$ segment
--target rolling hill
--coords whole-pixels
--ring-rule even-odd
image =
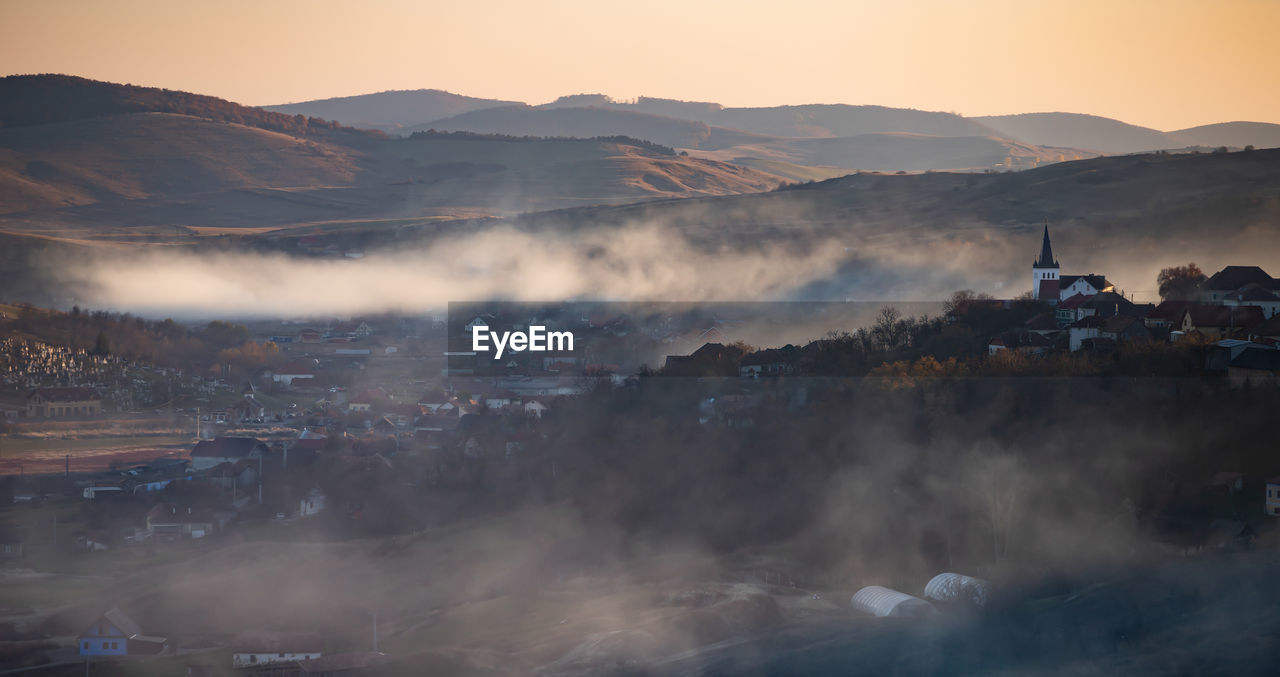
[[[0,127],[7,128],[39,125],[132,113],[153,112],[189,115],[219,122],[227,122],[297,135],[322,135],[343,128],[339,124],[320,119],[286,115],[246,106],[214,97],[179,91],[112,83],[65,75],[16,75],[0,78]]]
[[[1126,153],[1192,147],[1226,147],[1241,148],[1251,145],[1261,148],[1280,147],[1280,125],[1254,122],[1232,122],[1208,125],[1169,132],[1129,124],[1099,116],[1070,113],[1031,113],[1016,115],[978,117],[973,119],[982,122],[1007,137],[1034,144],[1071,147],[1107,153]]]
[[[1241,148],[1250,145],[1260,148],[1273,148],[1280,147],[1280,125],[1270,123],[1248,122],[1237,121],[1207,125],[1169,132],[1170,136],[1187,146],[1205,146],[1209,147],[1224,146]]]
[[[359,154],[345,146],[247,126],[170,113],[133,113],[34,126],[0,129],[0,211],[8,213],[89,205],[102,202],[168,197],[251,187],[282,188],[304,185],[351,185],[360,171]]]
[[[430,122],[410,129],[415,130],[433,129],[445,131],[462,131],[519,136],[586,138],[600,136],[624,135],[676,148],[721,148],[753,141],[764,141],[768,138],[735,130],[713,127],[706,123],[608,107],[537,107],[520,105],[481,110]]]
[[[518,102],[477,98],[431,89],[386,91],[372,94],[323,99],[281,105],[265,106],[265,110],[291,115],[299,114],[341,121],[350,126],[394,132],[429,121],[458,115],[480,109],[514,105]]]
[[[829,114],[828,126],[799,128],[796,121],[799,111],[788,111],[780,118],[776,109],[724,109],[729,112],[746,111],[747,116],[774,111],[760,118],[778,121],[777,129],[811,134],[787,136],[772,136],[630,109],[631,104],[580,107],[568,104],[597,102],[597,94],[564,98],[546,107],[516,106],[479,110],[418,127],[525,136],[590,136],[621,134],[687,150],[700,157],[745,164],[764,163],[789,179],[807,179],[805,168],[819,168],[835,174],[840,170],[924,171],[928,170],[979,171],[994,169],[1021,169],[1046,163],[1092,156],[1096,154],[1061,148],[1045,148],[986,135],[978,136],[939,135],[899,130],[903,128],[946,130],[936,123],[939,118],[953,125],[948,131],[991,132],[983,126],[968,124],[955,116],[935,118],[931,114],[874,107],[797,107],[821,112],[857,110],[852,117]],[[832,131],[858,128],[889,130],[832,137]]]
[[[563,232],[576,229],[625,228],[635,223],[663,225],[709,251],[778,246],[845,249],[849,261],[837,278],[796,293],[800,298],[936,299],[965,286],[1005,296],[1019,295],[1038,246],[1042,224],[1047,218],[1065,273],[1102,273],[1119,286],[1142,297],[1154,297],[1154,277],[1161,267],[1195,261],[1208,271],[1233,263],[1280,269],[1280,149],[1227,153],[1111,156],[1049,165],[1020,172],[988,174],[931,173],[902,175],[863,173],[766,193],[592,208],[527,215],[518,220],[522,228]],[[1010,279],[1019,284],[1011,290],[1004,286]]]
[[[979,171],[990,169],[1024,169],[1048,163],[1092,157],[1096,154],[1070,149],[1054,149],[992,137],[946,137],[900,133],[883,133],[831,138],[777,139],[739,145],[718,151],[696,153],[701,156],[745,164],[760,160],[780,161],[799,166],[830,167],[848,170],[884,171]]]

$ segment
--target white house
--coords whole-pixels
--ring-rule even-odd
[[[1114,285],[1107,280],[1104,275],[1092,274],[1083,275],[1061,275],[1059,279],[1059,300],[1066,300],[1078,294],[1086,296],[1093,296],[1102,292],[1114,290]]]
[[[1280,475],[1266,481],[1266,498],[1264,510],[1266,514],[1274,516],[1280,516]]]
[[[323,491],[318,488],[313,488],[300,502],[299,516],[303,517],[312,516],[320,513],[325,509],[327,498]]]

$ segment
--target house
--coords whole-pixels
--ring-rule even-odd
[[[199,441],[194,447],[191,456],[191,467],[196,470],[205,470],[216,466],[222,463],[233,463],[245,459],[258,459],[265,458],[269,450],[266,444],[259,439],[248,437],[218,437],[212,440]]]
[[[1228,266],[1209,277],[1201,286],[1201,300],[1206,303],[1213,304],[1218,304],[1224,301],[1228,295],[1249,285],[1257,285],[1265,289],[1274,291],[1280,288],[1280,282],[1273,278],[1258,266]]]
[[[1166,300],[1154,307],[1144,318],[1144,322],[1148,328],[1166,330],[1177,328],[1182,321],[1185,310],[1193,304],[1187,301]]]
[[[1089,315],[1069,325],[1067,329],[1069,338],[1068,343],[1069,351],[1074,352],[1080,350],[1084,341],[1099,338],[1106,320],[1095,315]]]
[[[751,353],[743,357],[739,364],[739,375],[746,377],[775,376],[793,373],[797,362],[800,356],[800,349],[793,345],[789,344],[780,348],[762,350]]]
[[[292,362],[273,371],[271,377],[273,381],[287,387],[291,387],[295,381],[303,381],[314,380],[316,376],[315,371],[317,363],[313,360],[309,362]]]
[[[1258,386],[1273,387],[1280,385],[1280,350],[1254,346],[1250,346],[1231,359],[1227,367],[1228,382],[1235,387],[1254,387]]]
[[[321,332],[317,330],[309,328],[299,331],[297,338],[298,342],[303,343],[321,343],[323,336]]]
[[[1130,315],[1115,315],[1105,319],[1100,329],[1100,337],[1110,339],[1118,343],[1141,341],[1149,341],[1152,337],[1151,333],[1144,323],[1143,319]]]
[[[247,394],[232,409],[234,417],[241,421],[249,421],[261,419],[265,416],[266,411],[264,405],[255,398],[254,394]]]
[[[1265,488],[1266,493],[1265,498],[1264,510],[1265,514],[1275,516],[1280,516],[1280,475],[1267,480]]]
[[[323,511],[326,506],[327,497],[323,491],[317,487],[310,490],[306,496],[300,501],[299,516],[306,517],[316,515]]]
[[[739,373],[738,361],[742,356],[742,352],[737,346],[726,346],[720,343],[706,343],[688,356],[676,355],[667,356],[663,370],[664,374],[678,376],[731,376]]]
[[[1050,338],[1060,330],[1056,314],[1042,313],[1033,317],[1026,322],[1023,327],[1026,330]]]
[[[1106,279],[1104,275],[1096,274],[1085,274],[1081,275],[1061,275],[1059,279],[1059,299],[1064,300],[1078,294],[1088,297],[1104,292],[1110,292],[1114,290],[1114,285]]]
[[[163,637],[144,635],[139,625],[117,608],[112,608],[101,616],[84,632],[77,637],[80,656],[108,656],[153,655],[161,653],[164,649],[167,640]]]
[[[191,507],[182,508],[172,503],[159,503],[146,513],[146,530],[148,538],[155,540],[177,540],[181,538],[199,539],[212,533],[214,529],[214,519],[208,511],[202,510],[197,511]]]
[[[994,355],[1004,350],[1010,350],[1028,355],[1037,355],[1047,353],[1053,346],[1052,340],[1042,334],[1022,329],[1006,331],[992,339],[988,345],[989,355]]]
[[[203,479],[213,485],[227,492],[244,491],[248,488],[256,485],[258,464],[255,459],[242,459],[235,462],[225,462],[211,468],[204,473]]]
[[[101,413],[101,396],[95,389],[86,387],[52,387],[35,389],[27,396],[25,413],[28,418],[53,418],[94,416]]]
[[[268,665],[293,663],[321,658],[323,650],[323,638],[318,635],[309,633],[276,633],[259,632],[240,634],[231,641],[232,655],[232,667],[237,668],[250,668]]]
[[[1280,341],[1280,314],[1269,318],[1262,323],[1250,329],[1249,333],[1251,338],[1255,340],[1264,339]]]
[[[1222,300],[1222,304],[1226,306],[1256,306],[1262,309],[1264,317],[1271,318],[1280,314],[1280,295],[1273,291],[1257,283],[1250,283],[1240,288],[1226,294]]]
[[[350,675],[357,675],[367,670],[387,664],[390,660],[388,656],[380,652],[355,652],[325,656],[320,658],[302,661],[298,663],[299,675],[306,677],[344,677]]]
[[[549,408],[545,403],[536,399],[528,399],[523,405],[523,411],[526,416],[531,416],[535,418],[541,419],[543,415]]]
[[[1255,306],[1221,306],[1198,304],[1192,304],[1184,310],[1178,329],[1186,333],[1196,332],[1212,339],[1229,338],[1248,329],[1262,324],[1264,320],[1261,309]]]

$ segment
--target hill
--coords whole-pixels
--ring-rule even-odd
[[[175,114],[138,113],[0,130],[0,216],[6,230],[81,238],[190,237],[202,229],[272,229],[304,223],[366,224],[387,219],[433,219],[505,214],[580,205],[767,190],[781,183],[777,175],[710,159],[683,157],[647,142],[624,139],[522,139],[488,136],[436,134],[404,138],[378,138],[360,135],[341,140],[300,137],[240,125]]]
[[[363,95],[322,99],[262,107],[266,110],[291,115],[302,115],[342,121],[345,125],[394,132],[432,120],[449,117],[480,109],[513,105],[517,102],[470,97],[433,89],[387,91]]]
[[[514,106],[477,111],[419,126],[440,129],[518,135],[587,137],[620,133],[691,151],[701,157],[736,163],[783,163],[794,168],[770,165],[788,178],[805,178],[805,169],[915,171],[936,170],[981,171],[989,169],[1021,169],[1046,163],[1095,155],[1070,149],[1045,148],[988,136],[938,135],[900,129],[923,129],[938,132],[991,131],[953,116],[936,119],[932,114],[875,107],[799,107],[779,113],[783,109],[723,109],[744,121],[775,122],[774,129],[792,133],[788,136],[773,136],[646,112],[638,112],[630,107],[643,104],[599,104],[600,95],[575,95],[542,107]],[[891,130],[834,137],[833,131],[857,128]],[[797,123],[802,109],[809,109],[809,127]],[[570,104],[593,104],[585,107]]]
[[[358,155],[346,146],[241,125],[170,113],[134,113],[35,126],[0,129],[0,212],[9,213],[89,205],[101,202],[169,197],[242,188],[283,188],[304,185],[350,185],[361,170]]]
[[[1015,115],[978,117],[974,119],[996,130],[1002,135],[1028,143],[1078,148],[1110,153],[1125,153],[1173,148],[1179,146],[1163,132],[1099,116],[1070,113],[1030,113]]]
[[[64,75],[17,75],[0,78],[0,127],[7,128],[49,124],[132,113],[153,112],[188,115],[218,122],[227,122],[296,135],[310,135],[340,129],[341,125],[320,119],[286,115],[246,106],[214,97],[173,90],[111,83]]]
[[[973,117],[1007,137],[1034,144],[1071,147],[1107,153],[1124,153],[1192,147],[1224,147],[1241,148],[1250,145],[1260,148],[1280,147],[1280,125],[1254,122],[1231,122],[1208,125],[1170,132],[1164,132],[1099,116],[1070,113],[1032,113],[1016,115]]]
[[[905,133],[939,136],[986,136],[994,134],[993,130],[979,122],[954,114],[870,105],[824,104],[743,108],[728,108],[713,102],[693,102],[640,96],[635,102],[618,102],[598,93],[563,97],[543,108],[578,107],[608,108],[696,121],[709,125],[735,129],[759,135],[779,137],[842,137],[878,133]]]
[[[1154,279],[1160,268],[1193,260],[1208,271],[1233,263],[1280,270],[1280,205],[1280,149],[1230,153],[1111,156],[1049,165],[1020,172],[988,174],[931,173],[902,175],[863,173],[767,193],[572,210],[522,216],[522,228],[560,232],[648,224],[669,227],[706,251],[766,249],[776,244],[820,253],[834,248],[846,250],[847,262],[834,279],[795,292],[798,298],[833,298],[918,300],[943,298],[955,289],[970,287],[1008,298],[1022,293],[1044,221],[1048,221],[1065,273],[1098,272],[1140,298],[1154,298]]]
[[[748,165],[754,160],[780,161],[802,166],[839,168],[849,170],[892,171],[980,171],[990,169],[1024,169],[1042,164],[1091,157],[1095,154],[1071,149],[1053,149],[991,137],[946,137],[900,133],[884,133],[831,138],[782,139],[738,145],[719,151],[699,153],[699,155]]]
[[[1273,148],[1280,147],[1280,125],[1270,123],[1248,122],[1238,121],[1206,125],[1170,132],[1170,136],[1187,146],[1206,146],[1211,147],[1224,146],[1242,148],[1248,145],[1253,145],[1258,148]]]
[[[678,148],[722,148],[741,143],[765,139],[759,136],[734,130],[713,127],[701,122],[608,107],[538,107],[519,105],[477,111],[430,122],[410,129],[433,129],[445,131],[463,131],[524,136],[586,138],[600,136],[624,135]]]

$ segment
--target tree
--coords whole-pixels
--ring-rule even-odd
[[[979,293],[972,290],[965,289],[954,292],[950,298],[944,302],[943,309],[944,314],[955,317],[959,317],[967,314],[971,306],[976,302],[986,302],[991,301],[993,297],[985,293]]]
[[[1193,261],[1183,266],[1176,266],[1162,269],[1157,277],[1158,288],[1160,297],[1165,300],[1189,301],[1194,299],[1200,285],[1207,279],[1203,272]]]
[[[93,350],[93,355],[106,356],[110,354],[110,347],[108,339],[105,332],[99,331],[95,342],[95,346]]]

